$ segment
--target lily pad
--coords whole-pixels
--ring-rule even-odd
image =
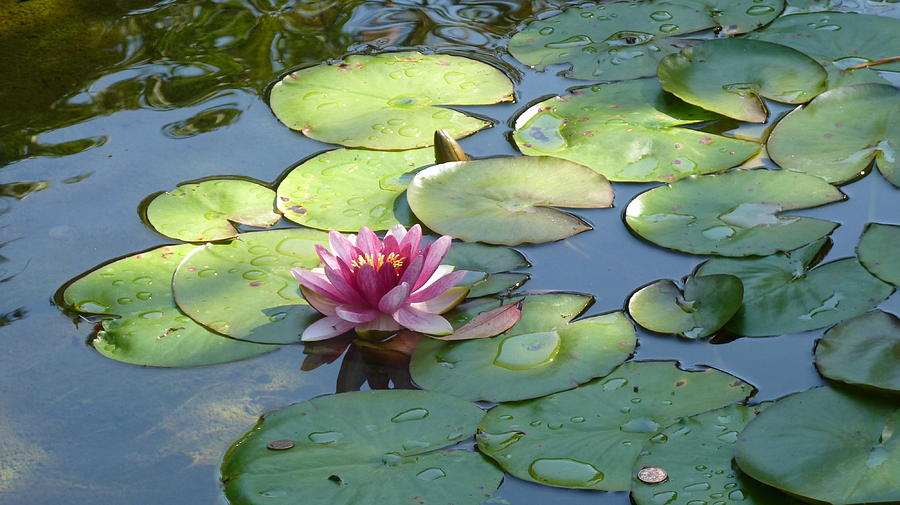
[[[900,286],[900,256],[898,252],[900,248],[900,225],[892,225],[876,223],[871,223],[866,226],[857,248],[857,254],[862,265],[871,273],[880,279],[896,286]]]
[[[364,226],[374,230],[385,230],[399,222],[394,212],[394,201],[406,188],[407,182],[402,179],[402,175],[422,166],[434,163],[434,151],[429,148],[396,152],[355,149],[339,149],[323,153],[301,163],[282,180],[277,189],[277,206],[286,218],[305,226],[325,230],[333,229],[346,232],[355,232]]]
[[[512,248],[500,247],[475,243],[455,242],[443,262],[462,270],[472,272],[476,280],[468,284],[470,288],[468,298],[475,298],[516,289],[530,279],[529,274],[511,273],[507,271],[529,268],[531,265],[522,253]]]
[[[707,41],[668,56],[660,62],[657,72],[662,87],[687,102],[741,121],[765,123],[768,117],[768,111],[762,98],[792,104],[804,103],[826,90],[827,76],[825,69],[814,60],[802,53],[788,47],[768,42],[743,39],[721,39]]]
[[[479,449],[515,477],[551,486],[612,491],[627,491],[632,485],[632,469],[645,443],[662,435],[658,432],[685,416],[689,416],[744,400],[753,393],[753,388],[739,379],[719,370],[681,371],[674,362],[627,362],[602,379],[597,379],[571,390],[532,400],[497,406],[488,413],[480,424],[477,437]]]
[[[484,105],[513,100],[513,85],[509,78],[496,68],[476,60],[442,54],[426,55],[415,52],[394,52],[370,56],[360,55],[349,56],[340,63],[330,63],[299,70],[287,75],[272,88],[270,102],[273,112],[285,125],[316,140],[349,146],[389,150],[433,146],[433,132],[442,128],[455,138],[466,136],[492,124],[440,105]]]
[[[891,314],[877,310],[866,313],[844,322],[828,330],[815,346],[816,365],[821,374],[831,379],[855,385],[867,386],[900,393],[900,319]]]
[[[743,336],[758,337],[801,332],[829,326],[867,311],[877,306],[893,292],[892,287],[869,274],[855,258],[845,258],[814,267],[827,240],[821,240],[798,250],[759,258],[735,259],[718,258],[707,261],[698,270],[696,275],[729,274],[740,278],[744,287],[743,305],[733,319],[726,325],[726,329]]]
[[[778,215],[783,211],[813,207],[845,199],[845,195],[822,179],[808,175],[783,171],[757,170],[738,170],[719,175],[695,176],[676,183],[652,189],[635,197],[628,205],[625,212],[625,220],[630,229],[643,238],[660,246],[695,254],[710,254],[724,256],[770,255],[776,252],[794,249],[826,236],[839,225],[833,222],[804,217]]]
[[[571,322],[573,318],[583,312],[592,301],[591,296],[562,293],[525,296],[519,322],[506,332],[495,337],[457,342],[430,340],[422,341],[414,352],[410,367],[413,379],[421,388],[440,391],[471,400],[510,401],[537,397],[570,388],[593,378],[604,375],[629,357],[636,344],[634,328],[620,311]]]
[[[628,302],[628,310],[631,316],[639,325],[654,332],[676,334],[692,339],[704,338],[716,332],[738,311],[741,305],[743,289],[740,279],[730,275],[711,275],[702,277],[688,277],[685,282],[683,294],[672,280],[661,280],[642,288],[633,294]]]
[[[174,275],[173,286],[176,302],[181,310],[195,321],[215,331],[238,339],[263,343],[286,343],[297,342],[303,329],[322,316],[300,295],[298,282],[290,273],[291,268],[311,269],[319,266],[320,261],[315,250],[315,245],[328,245],[328,235],[322,231],[305,229],[283,229],[242,234],[228,244],[209,244],[194,251],[181,262]]]
[[[518,60],[539,70],[554,64],[565,64],[570,68],[562,73],[567,77],[586,80],[607,81],[632,79],[654,75],[659,60],[668,54],[676,52],[688,42],[673,37],[720,26],[728,34],[744,33],[762,27],[780,13],[784,5],[783,0],[645,0],[626,2],[604,2],[597,5],[570,8],[555,16],[530,22],[510,39],[509,51]]]
[[[768,139],[767,148],[770,158],[785,169],[812,174],[835,184],[859,177],[874,160],[882,174],[895,186],[900,187],[900,163],[896,150],[900,142],[900,89],[886,84],[861,84],[834,89],[822,94],[806,106],[794,110],[776,125]]]
[[[498,487],[503,474],[476,452],[444,448],[471,437],[484,413],[480,408],[462,400],[432,392],[391,390],[357,392],[326,396],[299,403],[263,416],[257,426],[234,444],[226,455],[221,470],[227,498],[234,505],[276,504],[343,505],[374,504],[425,503],[435,505],[478,505]],[[266,446],[279,444],[285,450],[272,450]]]
[[[167,367],[200,366],[239,360],[274,350],[277,346],[238,341],[210,331],[196,323],[177,309],[171,290],[172,277],[179,262],[196,247],[192,245],[162,247],[127,257],[100,267],[75,281],[64,290],[63,299],[67,305],[81,312],[111,316],[102,321],[102,326],[90,343],[104,356],[120,361],[141,365]]]
[[[821,387],[783,398],[764,411],[743,430],[736,445],[735,457],[740,469],[756,480],[809,500],[839,505],[870,503],[895,503],[900,501],[900,489],[897,485],[897,470],[900,466],[900,401],[880,396],[871,396],[841,388]]]
[[[549,207],[592,208],[603,208],[612,206],[613,190],[604,177],[581,165],[555,158],[509,157],[474,161],[446,163],[427,168],[414,177],[407,192],[407,198],[412,211],[428,228],[464,241],[511,245],[556,241],[590,229],[590,225],[577,216]]]
[[[159,194],[146,207],[146,217],[152,227],[162,235],[187,242],[201,242],[223,240],[235,237],[238,233],[232,222],[257,227],[271,227],[282,217],[274,211],[275,191],[250,181],[234,179],[220,179],[180,185],[176,190]]]
[[[470,288],[467,297],[474,298],[500,293],[508,292],[516,289],[520,287],[532,277],[530,275],[521,273],[499,273],[490,275],[469,285]]]
[[[674,181],[690,175],[720,171],[737,165],[754,155],[760,148],[760,144],[677,127],[715,119],[720,116],[683,102],[664,92],[655,78],[576,89],[569,95],[555,97],[535,104],[517,118],[513,137],[522,154],[534,156],[554,156],[586,165],[613,181],[639,182],[660,181]]]

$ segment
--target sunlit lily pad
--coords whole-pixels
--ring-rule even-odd
[[[479,427],[478,446],[483,453],[492,458],[507,472],[518,478],[552,486],[626,492],[632,485],[632,469],[646,441],[662,436],[657,433],[685,416],[689,416],[744,400],[753,392],[753,388],[736,377],[714,369],[692,372],[680,370],[674,362],[627,362],[603,378],[594,380],[571,390],[532,400],[501,405],[489,411]]]
[[[542,157],[509,157],[474,161],[445,163],[425,169],[414,177],[407,192],[407,198],[412,211],[426,226],[438,233],[449,235],[464,241],[510,245],[555,241],[591,229],[590,225],[577,216],[550,207],[589,208],[603,208],[612,206],[613,192],[608,180],[584,166],[559,159]]]
[[[434,163],[434,151],[430,148],[394,152],[357,149],[340,149],[326,152],[303,162],[286,175],[278,187],[277,204],[280,211],[289,219],[302,225],[325,230],[333,229],[348,232],[355,232],[364,226],[377,230],[384,230],[399,222],[394,213],[394,201],[405,190],[407,182],[400,178],[405,173],[425,165]]]
[[[443,449],[471,437],[484,411],[469,402],[433,392],[392,390],[356,392],[322,397],[290,406],[263,416],[257,426],[233,445],[226,455],[221,470],[227,498],[234,505],[288,504],[337,505],[424,503],[435,505],[479,505],[500,485],[502,473],[475,451]],[[277,450],[266,448],[277,441],[289,449]]]
[[[761,41],[742,39],[721,39],[707,41],[668,56],[661,61],[657,71],[662,87],[687,102],[741,121],[764,123],[768,117],[768,111],[762,98],[790,104],[805,103],[826,89],[827,75],[825,69],[814,60],[800,52],[785,46]]]
[[[816,366],[823,375],[831,379],[855,385],[867,386],[900,393],[900,320],[892,314],[880,311],[872,311],[841,323],[827,331],[822,339],[818,341],[815,352],[816,358]]]
[[[584,311],[592,300],[590,296],[564,293],[527,296],[523,302],[521,319],[510,330],[496,337],[458,342],[424,341],[416,348],[410,366],[413,379],[421,388],[444,392],[471,400],[508,401],[533,398],[570,388],[593,378],[604,375],[629,357],[635,346],[635,329],[620,311],[587,318],[571,323],[572,319]]]
[[[877,306],[893,292],[892,287],[869,274],[855,258],[845,258],[814,267],[820,258],[822,246],[827,242],[823,240],[789,253],[780,253],[760,258],[735,259],[717,258],[704,263],[697,271],[697,275],[730,274],[740,278],[744,287],[743,306],[725,327],[738,335],[756,337],[800,332],[829,326],[862,313]]]
[[[759,144],[676,127],[716,119],[720,116],[683,102],[664,92],[655,78],[602,85],[573,90],[572,94],[548,99],[533,105],[517,118],[513,137],[522,154],[537,156],[554,156],[586,165],[613,181],[673,181],[689,175],[719,171],[735,166],[754,155],[760,148]]]
[[[146,218],[156,231],[168,237],[189,242],[198,242],[222,240],[234,237],[239,233],[231,223],[236,223],[259,227],[271,227],[281,218],[274,210],[275,191],[250,181],[234,179],[219,179],[181,185],[175,190],[157,195],[146,207]]]
[[[228,244],[208,244],[192,252],[177,268],[173,282],[176,302],[181,310],[197,322],[215,331],[238,339],[264,343],[288,343],[298,341],[302,330],[322,315],[309,306],[299,292],[299,284],[290,272],[291,268],[313,269],[319,265],[319,259],[314,249],[316,244],[327,245],[327,233],[318,230],[300,229],[283,229],[242,234]]]
[[[89,273],[66,288],[62,296],[67,305],[81,312],[107,315],[118,318],[104,319],[100,330],[90,343],[103,355],[116,360],[141,365],[171,367],[199,366],[239,360],[274,350],[275,346],[238,341],[212,332],[197,324],[177,309],[171,290],[172,277],[178,264],[196,246],[190,245],[162,247],[114,261]]]
[[[353,55],[338,63],[330,63],[299,70],[288,75],[272,87],[270,102],[273,112],[287,126],[317,140],[353,147],[366,147],[374,149],[408,149],[433,145],[433,131],[442,129],[457,139],[491,125],[487,122],[439,105],[482,105],[513,100],[513,84],[500,70],[479,61],[445,54],[425,55],[415,52],[397,52],[373,55]]]
[[[842,200],[846,197],[838,190],[818,177],[783,171],[755,170],[750,171],[738,170],[719,175],[696,176],[673,184],[652,189],[635,197],[625,210],[625,221],[634,232],[643,238],[660,246],[690,253],[729,256],[766,255],[799,247],[825,236],[837,227],[837,223],[805,217],[779,215],[783,211],[807,208]]]
[[[871,223],[866,226],[856,250],[860,261],[867,270],[878,278],[895,286],[900,286],[900,246],[900,225],[894,225],[875,223]]]
[[[748,424],[739,437],[735,453],[736,460],[741,469],[754,479],[812,501],[841,505],[868,503],[897,503],[900,499],[900,489],[897,485],[897,470],[900,466],[900,401],[886,397],[871,396],[843,388],[822,387],[789,396],[776,402]]]
[[[676,334],[693,339],[704,338],[716,332],[738,311],[741,305],[743,291],[741,282],[738,278],[728,275],[710,275],[702,277],[689,277],[685,280],[683,293],[671,280],[661,280],[644,287],[633,294],[628,302],[628,311],[632,318],[643,327],[654,332]]]

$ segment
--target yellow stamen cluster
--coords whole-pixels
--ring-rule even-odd
[[[389,264],[393,266],[395,270],[399,271],[405,262],[406,258],[396,253],[392,252],[386,256],[383,254],[379,254],[376,256],[370,254],[360,255],[353,261],[351,263],[351,267],[355,269],[367,264],[373,266],[377,272],[384,265]]]

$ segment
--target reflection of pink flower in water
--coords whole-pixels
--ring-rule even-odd
[[[329,235],[330,252],[322,246],[316,246],[325,272],[292,269],[293,275],[300,281],[302,294],[310,304],[326,317],[309,326],[302,334],[302,341],[314,341],[332,338],[353,328],[359,333],[370,331],[395,331],[403,328],[434,335],[447,335],[454,331],[447,320],[440,315],[458,304],[467,295],[468,287],[453,287],[466,275],[467,271],[454,271],[452,266],[440,264],[449,250],[452,238],[444,236],[420,249],[422,234],[418,224],[407,231],[402,225],[396,225],[389,230],[382,242],[369,228],[363,227],[357,236],[345,236],[333,230]]]

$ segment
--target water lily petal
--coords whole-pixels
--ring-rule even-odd
[[[360,293],[369,306],[376,307],[383,293],[387,291],[387,286],[382,287],[381,282],[375,268],[368,264],[364,264],[356,270],[356,274],[355,278],[357,287]]]
[[[325,247],[320,244],[316,244],[315,249],[322,263],[323,264],[334,269],[338,268],[337,258],[329,251]]]
[[[389,228],[386,234],[385,238],[389,237],[394,237],[398,243],[401,243],[403,239],[407,234],[406,228],[401,224],[396,224]]]
[[[468,294],[470,288],[463,286],[458,286],[447,289],[444,293],[423,302],[414,303],[410,303],[410,307],[426,312],[436,314],[441,314],[446,312],[460,303]]]
[[[393,314],[394,320],[404,327],[411,330],[434,335],[446,335],[452,333],[453,329],[449,322],[444,318],[438,315],[429,313],[407,306],[401,308]]]
[[[301,293],[309,304],[318,311],[327,316],[335,316],[336,314],[335,310],[339,303],[316,292],[310,289],[305,286],[301,285],[300,288]]]
[[[398,330],[402,328],[389,314],[380,314],[377,318],[370,322],[357,325],[355,329],[358,333],[362,333],[370,331],[380,331],[385,332]]]
[[[322,295],[337,301],[347,303],[341,295],[329,281],[324,274],[316,273],[310,271],[297,268],[291,269],[292,275],[303,285],[316,292]]]
[[[464,270],[460,270],[449,273],[443,276],[426,286],[415,292],[409,297],[408,302],[413,303],[424,302],[440,295],[461,281],[469,272]]]
[[[438,267],[448,252],[451,246],[451,238],[448,236],[442,236],[427,247],[425,255],[425,262],[422,271],[419,276],[414,285],[415,290],[419,289],[432,275]]]
[[[404,270],[398,282],[405,282],[412,286],[417,278],[418,278],[424,264],[424,256],[415,256],[409,263]]]
[[[331,297],[337,301],[344,304],[359,305],[366,305],[365,300],[359,291],[353,285],[353,275],[342,269],[336,270],[326,266],[325,273],[328,280],[339,294],[340,298]]]
[[[359,255],[359,251],[351,240],[351,236],[345,236],[337,231],[331,230],[329,233],[329,244],[332,250],[338,257],[343,259],[348,262],[352,261]]]
[[[402,252],[408,257],[410,257],[418,255],[422,237],[422,231],[420,225],[416,224],[408,230],[408,231],[402,239],[399,245]]]
[[[330,316],[321,319],[306,328],[301,336],[301,341],[314,341],[323,340],[337,336],[353,328],[356,324],[344,320],[336,316]]]
[[[450,273],[454,271],[455,267],[451,265],[439,265],[437,269],[434,272],[417,290],[421,290],[429,286],[441,278]],[[421,273],[419,277],[422,277]]]
[[[367,323],[377,318],[380,314],[380,312],[376,310],[364,307],[341,305],[335,308],[337,316],[344,320],[349,321],[355,324]]]
[[[382,244],[375,233],[369,227],[362,227],[359,232],[357,238],[357,248],[364,254],[376,257],[381,252]]]
[[[410,289],[408,283],[403,282],[393,288],[384,295],[379,302],[378,307],[380,311],[387,314],[391,314],[400,308],[406,301],[409,295]]]

